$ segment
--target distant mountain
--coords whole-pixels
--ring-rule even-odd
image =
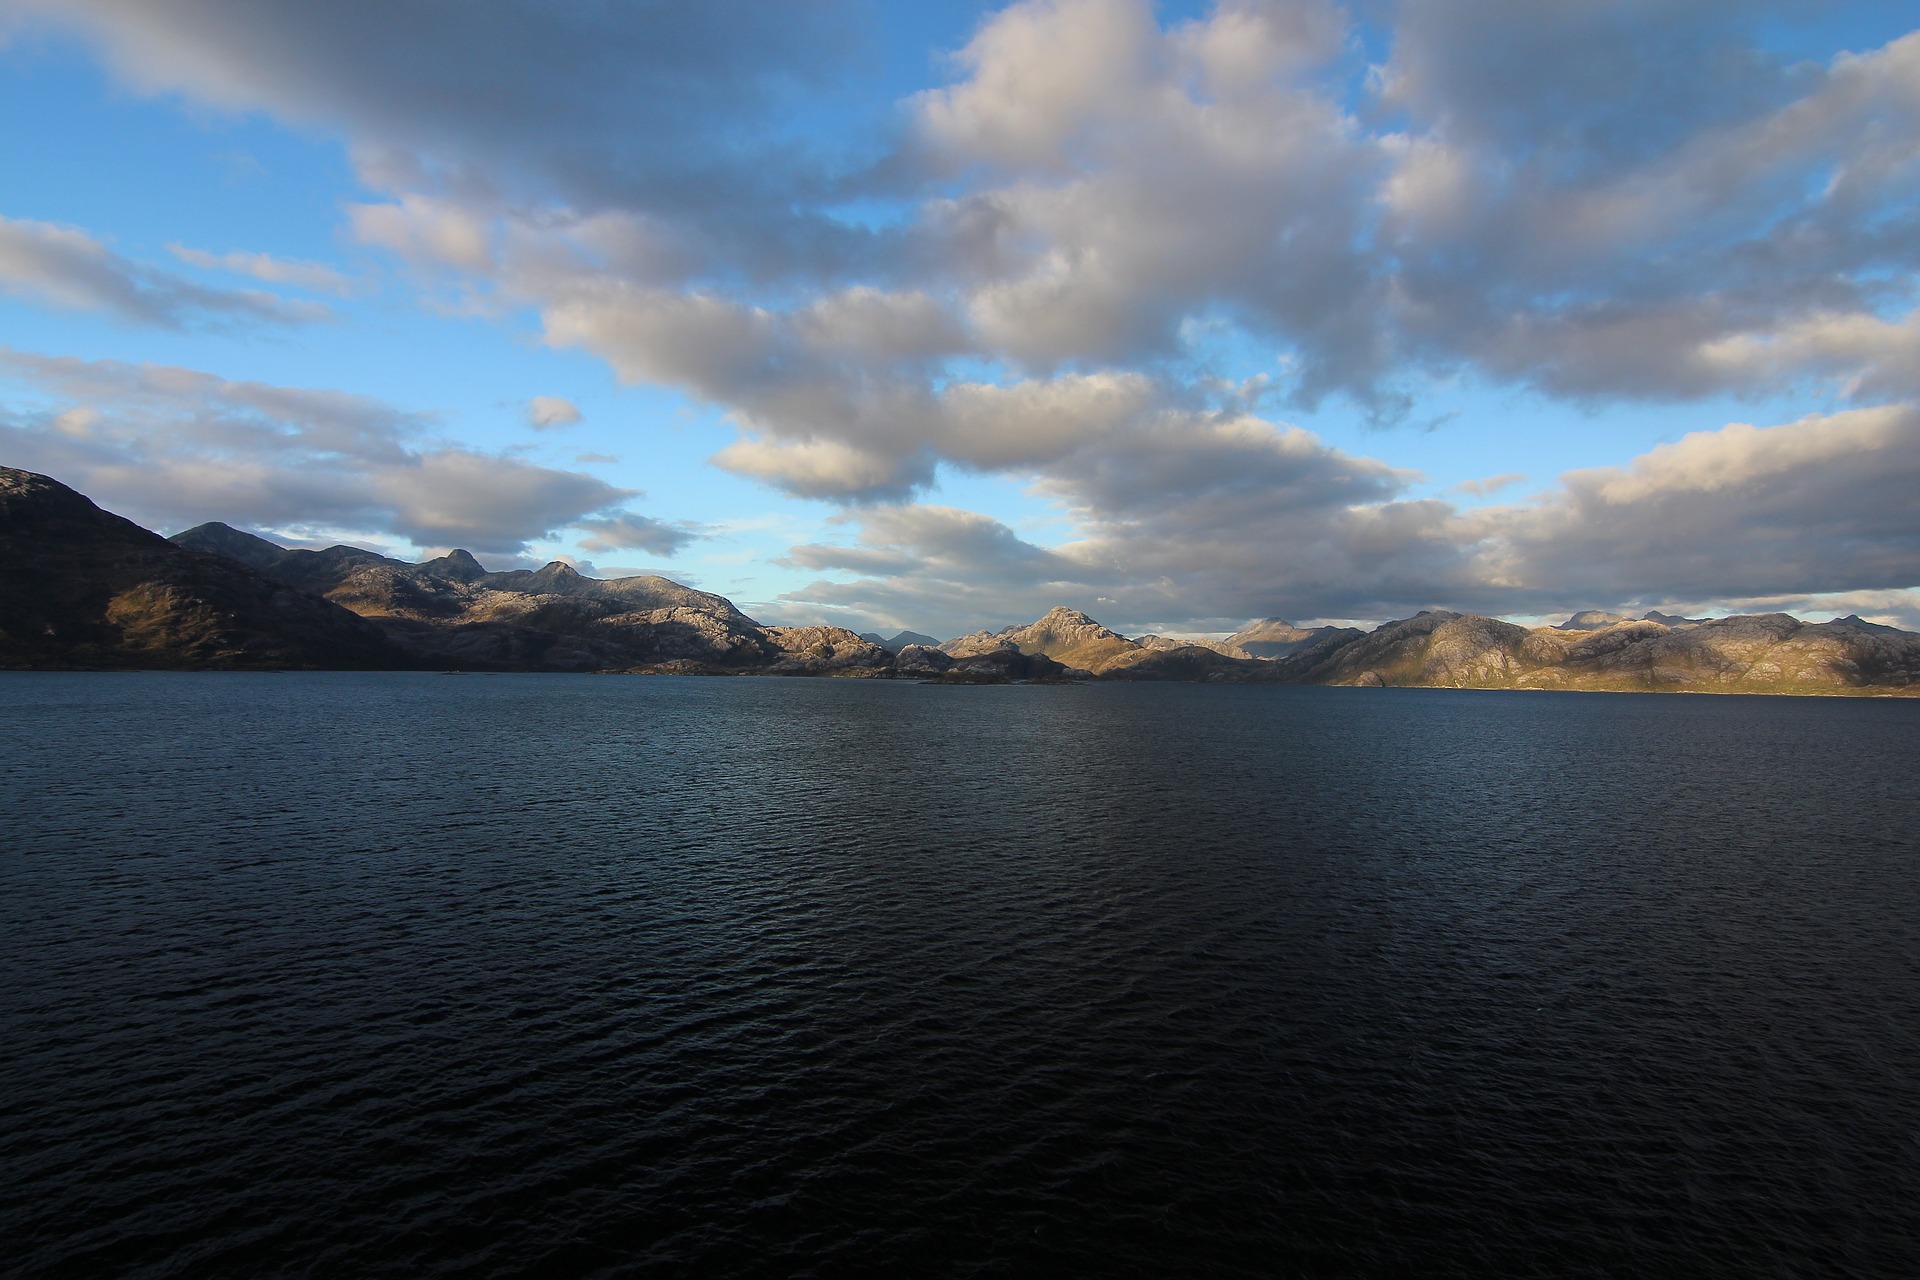
[[[1598,610],[1585,610],[1576,613],[1564,622],[1557,625],[1555,630],[1572,631],[1593,631],[1630,621],[1626,615]]]
[[[210,669],[396,668],[414,661],[374,624],[325,599],[227,556],[186,549],[99,507],[77,492],[44,475],[0,466],[0,666]]]
[[[1663,613],[1656,611],[1650,611],[1643,615],[1643,620],[1656,622],[1671,628],[1676,628],[1699,625],[1707,619],[1693,619]]]
[[[1337,634],[1343,629],[1328,627],[1303,629],[1283,619],[1269,618],[1254,622],[1228,638],[1224,644],[1240,651],[1246,656],[1258,658],[1281,658],[1301,650],[1329,636]]]
[[[941,642],[934,637],[903,629],[888,639],[876,633],[861,633],[860,638],[883,648],[895,654],[909,646],[915,645],[937,649]]]
[[[1177,642],[1155,647],[1127,639],[1076,610],[1058,606],[1033,623],[992,632],[981,631],[950,641],[940,648],[958,659],[1006,649],[1024,654],[1044,656],[1078,671],[1108,679],[1260,679],[1271,673],[1251,659],[1229,657],[1209,647]]]
[[[1488,618],[1444,612],[1424,612],[1414,618],[1388,623],[1372,632],[1324,641],[1276,663],[1277,675],[1290,682],[1339,685],[1660,691],[1828,693],[1868,690],[1920,692],[1920,635],[1848,620],[1813,625],[1784,614],[1736,616],[1677,627],[1650,620],[1624,620],[1587,631],[1521,627]]]
[[[723,598],[656,576],[594,580],[557,561],[536,570],[490,572],[465,550],[414,565],[351,546],[296,551],[220,523],[202,525],[167,540],[109,513],[49,477],[0,467],[0,667],[383,668],[415,666],[504,671],[615,671],[899,677],[965,683],[1071,679],[1219,681],[1374,686],[1817,693],[1920,693],[1920,635],[1850,617],[1813,625],[1780,613],[1696,621],[1652,612],[1640,620],[1587,610],[1554,627],[1529,628],[1479,616],[1433,610],[1374,629],[1300,628],[1278,618],[1259,620],[1222,642],[1122,636],[1077,610],[1057,607],[1033,622],[935,644],[914,632],[881,641],[832,626],[763,627]]]
[[[1201,638],[1180,638],[1149,634],[1133,637],[1135,643],[1147,649],[1161,651],[1171,651],[1190,646],[1204,648],[1231,658],[1244,659],[1254,656],[1230,642]]]

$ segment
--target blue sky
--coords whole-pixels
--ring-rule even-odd
[[[236,0],[0,0],[0,382],[0,462],[45,471],[163,532],[218,518],[291,542],[354,541],[411,557],[467,544],[493,567],[565,557],[601,573],[658,572],[731,596],[759,618],[957,633],[1071,604],[1126,630],[1222,632],[1253,616],[1370,621],[1441,606],[1527,619],[1587,608],[1840,612],[1920,624],[1920,341],[1913,282],[1920,229],[1920,43],[1900,5],[1431,2],[876,4],[265,3]]]

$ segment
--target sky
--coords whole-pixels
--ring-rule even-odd
[[[887,4],[854,0],[0,0],[0,463],[46,473],[161,533],[216,519],[301,547],[349,542],[412,559],[464,546],[494,569],[565,560],[601,577],[654,572],[728,596],[761,621],[956,635],[1071,605],[1127,633],[1223,634],[1254,618],[1371,623],[1435,607],[1547,621],[1577,610],[1850,614],[1920,629],[1920,36],[1911,6],[1807,0],[1245,0],[1157,5],[1118,0]]]

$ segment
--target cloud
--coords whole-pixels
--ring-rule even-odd
[[[1220,311],[1300,352],[1301,376],[1289,391],[1305,405],[1340,387],[1370,401],[1387,350],[1369,318],[1383,303],[1382,285],[1363,254],[1366,192],[1382,160],[1346,112],[1311,87],[1309,73],[1341,46],[1335,10],[1322,5],[1222,5],[1206,18],[1161,30],[1147,5],[1126,0],[1015,4],[989,20],[960,56],[965,79],[917,98],[919,159],[931,172],[980,171],[967,194],[930,204],[927,230],[962,294],[968,317],[987,351],[1034,371],[1072,362],[1124,362],[1179,352],[1183,319]]]
[[[346,138],[363,182],[403,198],[471,198],[485,202],[559,204],[588,213],[648,209],[671,219],[713,259],[731,268],[756,259],[774,267],[834,252],[835,223],[793,198],[797,188],[825,189],[822,163],[838,165],[804,121],[809,98],[832,91],[867,49],[850,0],[742,0],[719,6],[640,0],[613,6],[590,0],[420,0],[405,4],[352,0],[7,0],[14,27],[58,30],[84,39],[128,86],[238,113],[264,111],[289,124]],[[361,229],[373,241],[394,230],[378,215]]]
[[[555,396],[534,396],[528,403],[528,420],[533,429],[540,431],[557,429],[577,424],[582,420],[582,413],[574,403],[564,398]]]
[[[279,258],[264,253],[236,251],[216,254],[174,243],[167,246],[169,252],[182,261],[204,270],[218,270],[247,275],[267,282],[338,294],[350,293],[351,283],[340,272],[324,264]]]
[[[1503,473],[1488,477],[1463,481],[1454,486],[1456,491],[1473,496],[1485,497],[1528,479],[1524,473]]]
[[[1484,538],[1483,571],[1492,584],[1512,583],[1519,593],[1580,592],[1608,599],[1739,597],[1908,588],[1920,583],[1920,512],[1910,497],[1920,490],[1920,408],[1898,405],[1809,417],[1768,428],[1736,423],[1659,446],[1626,466],[1570,472],[1539,503],[1476,512],[1472,528]]]
[[[1023,0],[988,14],[950,61],[948,81],[904,98],[894,119],[828,137],[836,84],[859,71],[846,8],[763,1],[714,6],[269,0],[11,0],[14,14],[83,34],[131,85],[336,132],[373,195],[347,211],[351,235],[400,259],[429,298],[477,314],[533,311],[549,345],[592,353],[624,380],[669,386],[722,412],[738,434],[712,461],[784,492],[849,508],[852,542],[794,547],[787,559],[823,575],[806,600],[919,625],[974,609],[1009,620],[1057,597],[1157,625],[1265,615],[1372,617],[1433,603],[1516,611],[1658,599],[1904,590],[1916,579],[1897,481],[1910,476],[1908,403],[1919,397],[1920,33],[1824,59],[1787,59],[1768,47],[1794,4],[1441,0],[1343,9],[1320,0],[1225,0],[1192,16],[1166,16],[1144,0]],[[1818,394],[1844,411],[1785,425],[1704,431],[1614,470],[1572,473],[1533,500],[1470,507],[1408,496],[1417,476],[1269,417],[1345,401],[1381,424],[1411,419],[1412,387],[1452,374],[1583,403]],[[153,273],[67,228],[5,223],[0,272],[33,295],[162,324],[244,313],[246,300]],[[944,468],[1000,474],[1053,500],[1072,534],[1039,547],[1002,523],[921,503]],[[159,411],[186,448],[314,430],[223,391],[216,412]],[[562,481],[507,533],[564,517],[604,542],[668,536]],[[118,429],[126,404],[78,397],[32,428],[47,449]],[[416,472],[433,450],[410,422],[379,438]],[[386,507],[424,535],[468,517]],[[1497,474],[1459,489],[1482,500],[1518,480]],[[1255,393],[1225,386],[1262,361],[1268,381]],[[480,493],[486,485],[447,462],[444,484]]]
[[[311,535],[347,533],[399,537],[422,547],[464,546],[486,554],[521,555],[529,543],[577,526],[605,545],[639,545],[666,553],[685,535],[622,508],[635,494],[580,472],[559,470],[437,441],[429,418],[349,393],[230,380],[180,367],[59,358],[0,348],[0,374],[40,401],[0,408],[0,453],[8,463],[52,475],[149,527],[174,530],[211,519]]]
[[[950,633],[1029,618],[1056,603],[1069,603],[1124,629],[1147,630],[1171,621],[1230,628],[1251,617],[1387,618],[1435,606],[1532,616],[1585,608],[1764,608],[1831,595],[1901,601],[1920,579],[1920,511],[1907,497],[1920,486],[1920,408],[1856,409],[1763,428],[1735,423],[1660,446],[1623,467],[1571,471],[1552,489],[1527,502],[1463,511],[1444,501],[1404,497],[1411,475],[1328,448],[1305,433],[1236,418],[1168,424],[1054,469],[1045,481],[1073,511],[1075,534],[1057,547],[1036,546],[984,515],[932,507],[878,508],[849,517],[861,530],[852,546],[801,545],[788,554],[795,566],[856,575],[853,581],[825,577],[788,596],[786,601]],[[1159,485],[1141,481],[1175,468]],[[1184,457],[1196,436],[1209,443]]]
[[[171,328],[239,322],[299,323],[325,319],[333,314],[322,304],[284,300],[263,292],[211,289],[116,254],[79,228],[0,216],[0,289],[57,307],[104,312],[131,323]]]
[[[579,545],[597,554],[629,549],[641,549],[669,558],[701,535],[690,529],[643,516],[622,514],[613,517],[580,519],[574,522],[574,526],[586,532]]]

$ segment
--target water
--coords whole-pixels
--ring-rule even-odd
[[[1920,1270],[1920,884],[1915,831],[1920,701],[1131,686],[943,688],[846,681],[543,676],[10,674],[0,684],[0,1271],[27,1276],[858,1275],[1914,1275]]]

